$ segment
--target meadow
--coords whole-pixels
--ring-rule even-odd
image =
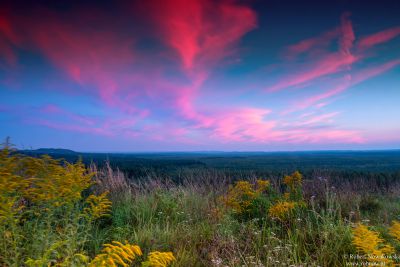
[[[400,242],[399,151],[354,153],[324,152],[289,154],[245,154],[221,155],[214,153],[201,154],[115,155],[66,153],[66,151],[16,151],[6,143],[0,154],[0,266],[372,266],[392,266],[399,263]]]

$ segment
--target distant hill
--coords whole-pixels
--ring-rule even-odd
[[[68,155],[74,155],[78,154],[78,153],[72,150],[59,148],[38,148],[40,149],[28,150],[23,150],[19,152],[25,153],[42,154],[53,154]]]

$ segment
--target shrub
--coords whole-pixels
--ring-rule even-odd
[[[142,255],[140,247],[135,245],[125,244],[115,241],[110,244],[105,244],[103,250],[89,264],[89,257],[86,250],[86,246],[91,237],[91,231],[95,223],[103,217],[109,216],[112,206],[111,202],[107,197],[108,192],[104,192],[98,195],[85,193],[93,183],[92,179],[93,173],[87,171],[81,160],[74,164],[53,159],[47,155],[37,158],[15,154],[7,144],[0,152],[0,266],[33,266],[37,267],[46,266],[129,266],[137,257]],[[171,252],[151,252],[144,266],[166,266],[175,259]]]
[[[270,182],[267,180],[262,180],[258,179],[255,183],[251,183],[248,181],[239,181],[235,183],[235,185],[230,187],[226,195],[221,197],[222,202],[229,208],[233,211],[237,218],[242,220],[246,220],[254,218],[260,218],[265,217],[266,212],[271,204],[271,200],[275,196],[270,188]]]
[[[0,152],[0,228],[2,233],[6,233],[0,238],[0,264],[15,266],[21,266],[25,263],[31,266],[39,266],[56,262],[60,264],[68,265],[82,258],[85,245],[89,237],[90,230],[95,220],[105,215],[109,210],[110,204],[106,199],[106,195],[83,197],[82,192],[92,185],[92,173],[88,172],[80,161],[74,164],[55,160],[48,156],[36,158],[16,154],[7,144]]]

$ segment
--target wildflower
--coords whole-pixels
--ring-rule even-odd
[[[369,260],[374,261],[380,261],[388,263],[392,261],[383,255],[390,254],[394,252],[394,248],[388,244],[384,244],[384,240],[380,238],[378,233],[374,231],[368,229],[368,227],[362,224],[358,224],[353,230],[353,243],[357,250],[367,255],[371,255],[374,257],[368,257]]]
[[[101,254],[99,254],[89,263],[89,267],[116,267],[120,265],[127,267],[135,260],[136,256],[141,256],[142,252],[139,246],[128,244],[130,243],[123,244],[114,240],[111,244],[105,244]]]
[[[90,195],[85,202],[90,206],[84,209],[87,214],[91,216],[91,218],[97,219],[101,217],[108,216],[111,209],[111,202],[107,197],[108,192],[104,192],[98,196],[94,195]]]
[[[29,201],[31,207],[37,204],[49,204],[53,206],[69,205],[77,202],[82,198],[81,192],[92,184],[91,178],[92,174],[87,172],[82,162],[72,164],[65,162],[61,165],[59,160],[52,159],[51,157],[46,155],[39,158],[30,157],[16,154],[11,152],[9,148],[6,147],[0,151],[0,222],[14,220],[19,220],[16,215],[21,215],[26,207],[22,204]],[[37,214],[38,210],[32,213]],[[46,209],[41,210],[46,212]]]
[[[4,222],[10,219],[13,219],[16,215],[23,207],[24,206],[21,206],[17,208],[16,205],[16,197],[5,197],[2,195],[0,195],[0,222]]]
[[[390,227],[389,233],[399,241],[400,241],[400,222],[396,221],[393,221],[391,228]]]
[[[270,185],[270,181],[268,180],[264,180],[258,179],[256,182],[256,191],[257,193],[261,193],[267,190]]]
[[[223,262],[224,261],[220,258],[216,258],[214,259],[215,258],[211,259],[211,262],[216,266],[220,266]]]
[[[297,171],[296,171],[291,175],[286,175],[283,180],[283,183],[287,185],[292,190],[299,186],[301,186],[302,180],[303,177],[301,173]]]
[[[29,187],[30,183],[30,179],[26,179],[26,178],[19,174],[19,162],[21,159],[19,156],[10,154],[11,150],[6,147],[0,151],[0,223],[7,220],[14,219],[15,215],[24,207],[17,205],[18,201],[22,196],[22,192]]]
[[[60,165],[60,161],[52,159],[52,158],[46,155],[39,159],[27,158],[21,163],[25,165],[24,171],[31,177],[29,188],[23,191],[24,197],[35,203],[42,203],[44,202],[53,204],[55,206],[61,206],[61,205],[75,202],[81,199],[81,192],[92,185],[91,179],[93,175],[92,173],[86,173],[86,170],[82,162],[77,162],[76,164],[64,163],[65,165]]]
[[[142,263],[142,266],[145,267],[166,267],[171,263],[176,260],[172,252],[160,252],[156,251],[154,252],[150,252],[149,257],[148,255],[147,261]]]
[[[286,219],[287,217],[293,210],[296,206],[296,202],[288,201],[279,201],[279,202],[272,206],[269,210],[269,215],[272,217],[282,220]]]
[[[269,180],[257,180],[255,184],[251,184],[250,182],[246,181],[238,181],[234,186],[230,188],[226,196],[222,199],[227,206],[232,208],[235,212],[239,213],[243,213],[247,211],[251,208],[252,202],[261,194],[267,190],[270,184]]]
[[[231,187],[226,197],[226,202],[225,200],[226,205],[230,207],[235,211],[239,213],[245,212],[250,206],[252,201],[255,198],[256,194],[252,188],[252,185],[247,181],[238,181],[235,185],[234,187]]]

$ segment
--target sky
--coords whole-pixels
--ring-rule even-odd
[[[251,0],[247,1],[221,0],[71,1],[24,1],[15,0],[0,2],[0,139],[10,136],[13,143],[20,148],[54,147],[96,152],[175,151],[256,151],[400,149],[400,1],[353,1],[347,0],[327,1]]]

